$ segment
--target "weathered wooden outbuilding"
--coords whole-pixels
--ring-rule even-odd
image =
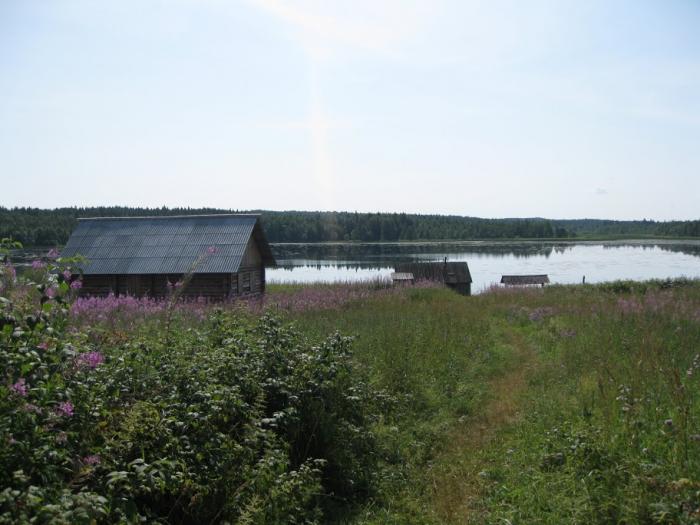
[[[221,299],[262,293],[265,289],[265,268],[276,264],[257,215],[223,214],[216,215],[121,218],[98,218],[80,219],[62,253],[64,257],[79,255],[86,257],[86,262],[82,264],[83,282],[81,293],[85,295],[104,296],[108,294],[163,297],[184,281],[183,296]]]
[[[393,285],[402,285],[413,284],[415,283],[415,279],[412,273],[406,273],[394,272],[390,275]]]
[[[503,275],[500,283],[509,286],[541,286],[543,287],[550,282],[547,274],[542,275]]]
[[[470,295],[472,280],[467,262],[445,262],[418,262],[397,264],[395,267],[395,273],[411,273],[416,281],[425,280],[430,280],[444,283],[445,285],[463,295]]]

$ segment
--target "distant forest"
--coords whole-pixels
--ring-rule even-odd
[[[636,236],[700,237],[700,220],[659,222],[646,220],[639,221],[585,220],[553,220],[538,218],[485,219],[472,217],[394,213],[312,212],[289,211],[279,212],[254,210],[249,213],[261,213],[263,224],[270,242],[362,241],[367,242],[433,240],[502,239],[561,239],[581,237]],[[33,208],[0,208],[0,237],[10,237],[21,242],[26,246],[49,246],[65,244],[79,217],[165,216],[170,215],[233,213],[240,211],[203,208],[139,208],[119,207],[63,208],[48,210]]]

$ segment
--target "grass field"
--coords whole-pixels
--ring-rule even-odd
[[[151,521],[175,523],[346,523],[350,524],[525,523],[699,523],[700,517],[700,281],[682,281],[565,286],[517,290],[494,289],[479,296],[464,297],[433,284],[395,290],[383,284],[332,286],[270,286],[266,299],[224,306],[128,298],[78,299],[69,274],[38,265],[34,273],[18,278],[9,266],[3,269],[0,339],[4,379],[0,388],[0,461],[0,523],[39,521],[65,523]]]
[[[317,338],[335,329],[354,336],[354,354],[378,387],[386,390],[400,400],[376,429],[382,440],[382,466],[379,496],[347,519],[359,523],[664,523],[697,522],[700,518],[700,406],[697,374],[700,370],[700,285],[691,281],[672,285],[661,283],[566,287],[496,292],[466,299],[447,290],[414,290],[400,296],[359,303],[337,310],[309,311],[292,316],[302,331]]]

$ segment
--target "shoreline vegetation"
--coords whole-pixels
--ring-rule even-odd
[[[463,216],[424,214],[282,211],[250,210],[260,214],[269,241],[273,243],[362,242],[413,242],[499,240],[504,241],[553,240],[608,240],[638,238],[652,239],[661,238],[678,240],[700,238],[700,220],[688,221],[653,221],[649,220],[623,221],[588,219],[506,218],[492,219]],[[11,237],[27,246],[59,246],[65,243],[80,217],[100,217],[157,216],[230,213],[239,211],[208,208],[133,208],[116,206],[110,207],[41,209],[35,208],[0,208],[0,238]]]
[[[658,241],[660,243],[679,241],[693,241],[700,242],[700,237],[664,236],[611,236],[589,236],[563,239],[541,238],[528,238],[458,239],[454,240],[434,239],[424,239],[389,241],[329,241],[307,242],[273,242],[269,244],[282,246],[291,245],[354,245],[408,245],[478,245],[517,244],[540,243],[569,245],[599,242],[646,243]]]
[[[269,523],[417,524],[506,523],[698,523],[700,511],[700,280],[624,281],[593,285],[561,285],[525,289],[494,287],[479,296],[464,297],[432,282],[394,289],[385,280],[351,284],[271,285],[264,298],[224,303],[178,300],[177,287],[165,301],[130,297],[78,298],[80,277],[73,274],[72,262],[52,251],[19,276],[7,259],[0,268],[0,441],[0,523],[54,522]]]

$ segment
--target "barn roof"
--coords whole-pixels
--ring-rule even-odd
[[[539,285],[549,283],[548,275],[503,275],[501,280],[501,284],[516,285]]]
[[[412,273],[416,280],[433,280],[443,282],[449,284],[458,284],[471,283],[472,280],[467,262],[416,262],[414,263],[403,263],[395,265],[395,272],[402,273]]]
[[[259,221],[259,215],[222,214],[214,215],[78,219],[78,224],[61,255],[65,257],[81,254],[88,260],[82,267],[85,274],[180,274],[192,271],[199,273],[234,273],[238,271],[250,237],[255,240],[260,251],[264,266],[275,266],[275,261]]]

